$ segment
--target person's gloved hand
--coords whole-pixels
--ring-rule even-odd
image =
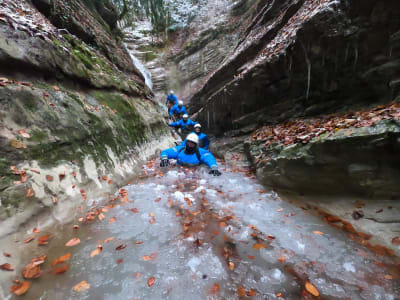
[[[169,159],[165,158],[162,158],[160,163],[160,167],[166,167],[170,165]]]
[[[209,174],[212,174],[214,176],[220,176],[222,173],[218,170],[217,166],[212,166],[211,170],[210,170]]]

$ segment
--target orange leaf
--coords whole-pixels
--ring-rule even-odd
[[[123,261],[123,259],[118,259],[117,262],[117,264],[121,264]]]
[[[0,269],[8,271],[12,271],[14,270],[12,266],[8,263],[7,263],[0,265]]]
[[[111,237],[104,240],[104,242],[105,244],[110,242],[110,241],[114,240],[114,237]]]
[[[149,214],[151,217],[155,217],[154,213],[150,212]]]
[[[280,298],[281,297],[283,296],[282,293],[276,293],[276,297]]]
[[[257,243],[253,245],[253,248],[257,250],[259,250],[267,247],[266,246],[266,245],[259,243]]]
[[[235,266],[233,262],[229,262],[228,265],[229,268],[232,272],[235,268]]]
[[[219,225],[219,227],[226,227],[227,225],[228,224],[224,222],[220,222]]]
[[[10,291],[12,293],[13,293],[18,296],[22,295],[26,293],[30,287],[30,282],[28,281],[24,281],[20,283],[21,284],[11,286]]]
[[[36,174],[40,174],[40,170],[36,169],[30,169],[30,171],[36,173]]]
[[[33,197],[35,194],[33,189],[32,188],[28,188],[27,192],[26,193],[26,197]]]
[[[66,177],[65,173],[61,173],[60,175],[59,173],[59,181],[63,181],[61,180],[65,179],[65,175]]]
[[[136,273],[135,277],[136,275],[136,279],[137,278],[141,277],[141,273],[139,272],[137,273]]]
[[[56,275],[64,273],[69,269],[69,264],[65,264],[61,266],[52,270],[51,272]]]
[[[116,217],[113,217],[109,219],[109,223],[114,223],[116,221]]]
[[[252,289],[249,289],[247,292],[247,296],[256,296],[257,294],[256,290]]]
[[[53,196],[52,195],[52,200],[53,204],[57,204],[57,198]]]
[[[151,260],[151,257],[147,255],[143,256],[142,255],[142,259],[145,261]]]
[[[40,230],[36,228],[34,228],[33,231],[33,233],[40,233]]]
[[[98,217],[101,222],[104,218],[105,220],[105,215],[102,213],[101,212],[98,216]]]
[[[50,236],[50,234],[46,234],[48,235],[44,235],[38,238],[38,245],[44,245],[48,244],[48,240]]]
[[[389,275],[384,275],[384,278],[388,280],[392,280],[393,278],[393,276]]]
[[[11,254],[4,252],[3,251],[3,256],[7,257],[11,257]]]
[[[219,293],[220,291],[220,287],[218,283],[214,283],[213,287],[210,289],[210,293],[213,294]]]
[[[255,256],[249,255],[248,254],[248,258],[254,260],[255,258]]]
[[[102,178],[105,182],[106,180],[107,182],[108,178],[107,176],[103,176]]]
[[[276,210],[276,212],[282,212],[283,210],[283,208],[279,208],[281,209]]]
[[[324,233],[320,231],[313,231],[314,234],[323,235]]]
[[[73,287],[73,289],[77,292],[85,291],[86,290],[90,288],[90,284],[89,284],[84,280],[82,281]]]
[[[282,256],[278,258],[278,261],[282,263],[284,263],[286,260],[285,256]]]
[[[72,239],[68,241],[65,245],[65,246],[70,247],[78,245],[80,243],[80,239],[78,238],[72,238]]]
[[[103,248],[101,245],[98,245],[96,249],[91,252],[90,257],[93,257],[101,253]]]
[[[28,243],[32,241],[33,239],[34,241],[34,237],[30,237],[26,239],[25,238],[24,243]]]
[[[314,285],[313,285],[308,281],[306,281],[305,285],[305,289],[312,295],[316,297],[320,296],[319,295],[319,292]]]
[[[50,175],[46,175],[46,179],[47,181],[52,182],[53,181],[53,177]]]
[[[40,264],[34,263],[36,262],[32,262],[26,266],[22,272],[23,277],[27,279],[36,278],[40,277],[41,275],[41,273]]]
[[[153,216],[150,220],[149,218],[149,223],[152,224],[156,223],[155,222],[155,218]]]
[[[52,87],[56,92],[60,92],[60,90],[58,86],[54,85]]]
[[[394,237],[391,242],[392,242],[392,244],[396,245],[400,245],[400,237]]]
[[[150,278],[149,278],[147,282],[149,288],[150,287],[153,285],[154,285],[155,281],[155,279],[156,278],[152,277]]]
[[[237,293],[239,297],[242,297],[246,295],[246,292],[243,286],[238,286],[237,289]]]
[[[143,244],[143,241],[137,241],[134,243],[139,244]]]
[[[63,263],[64,262],[68,260],[71,256],[71,254],[69,253],[66,254],[58,258],[53,260],[50,265],[53,266],[57,264]]]

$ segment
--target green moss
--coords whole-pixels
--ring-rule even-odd
[[[24,93],[24,95],[21,95],[22,101],[23,102],[21,102],[24,107],[31,111],[36,111],[37,109],[36,102],[34,96],[30,93]]]
[[[32,129],[30,133],[31,136],[30,141],[34,142],[38,142],[39,143],[43,141],[48,139],[48,135],[47,132],[38,130],[36,129]]]

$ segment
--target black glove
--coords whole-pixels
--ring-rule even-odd
[[[170,165],[169,159],[165,158],[163,159],[161,159],[160,166],[161,167],[166,167]]]
[[[218,170],[217,166],[213,166],[210,171],[209,174],[212,174],[214,176],[220,176],[222,173]]]

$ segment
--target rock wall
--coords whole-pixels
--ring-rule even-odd
[[[16,230],[35,215],[47,215],[40,221],[44,223],[68,221],[78,205],[86,207],[100,192],[104,193],[127,181],[134,176],[141,161],[154,154],[156,150],[168,146],[172,140],[158,104],[150,100],[153,96],[132,64],[127,58],[125,49],[101,26],[96,27],[96,33],[91,32],[89,28],[94,22],[91,18],[91,13],[79,0],[70,2],[68,19],[74,16],[79,21],[86,17],[88,27],[81,30],[97,37],[96,45],[90,45],[78,37],[56,27],[27,1],[7,1],[0,3],[0,64],[5,67],[0,69],[0,201],[1,236]],[[59,1],[43,1],[59,7]],[[114,60],[107,52],[115,54]],[[56,18],[63,18],[62,13]]]

